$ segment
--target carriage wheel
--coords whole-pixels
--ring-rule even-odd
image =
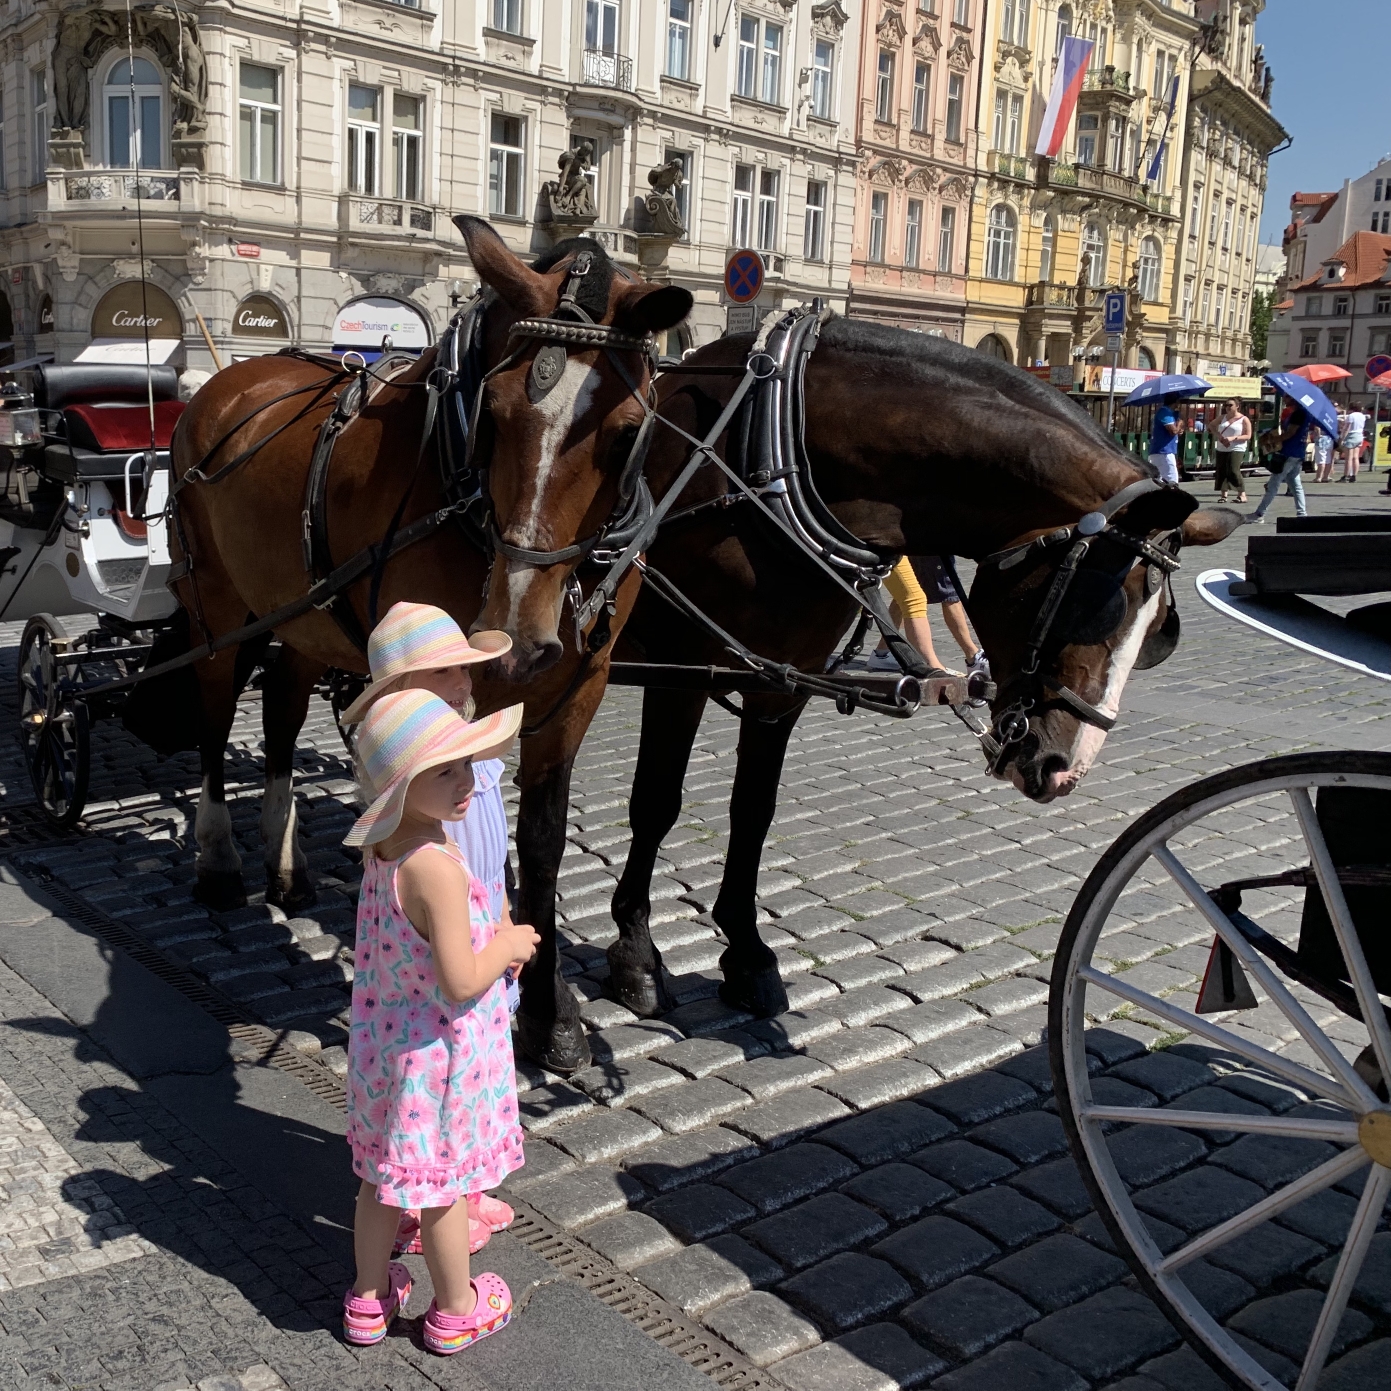
[[[23,632],[19,657],[19,697],[21,737],[32,785],[47,821],[63,831],[75,826],[85,806],[90,768],[88,713],[85,703],[67,689],[68,668],[56,657],[71,641],[60,621],[45,613],[30,618]]]
[[[1391,1028],[1363,950],[1342,889],[1351,872],[1336,869],[1313,803],[1319,788],[1366,788],[1391,795],[1391,754],[1342,752],[1272,758],[1200,780],[1159,803],[1113,843],[1084,883],[1065,925],[1053,968],[1049,1026],[1053,1081],[1071,1148],[1100,1216],[1140,1282],[1203,1358],[1234,1387],[1271,1391],[1284,1388],[1202,1304],[1191,1264],[1202,1256],[1222,1260],[1223,1248],[1337,1184],[1357,1202],[1304,1352],[1296,1391],[1314,1391],[1391,1194],[1391,1108],[1385,1100],[1391,1073]],[[1268,1111],[1221,1085],[1202,1088],[1201,1109],[1180,1096],[1168,1106],[1113,1105],[1089,1076],[1085,1028],[1126,1015],[1217,1049],[1216,1066],[1252,1067],[1283,1100]],[[1125,938],[1107,955],[1107,939],[1130,928],[1135,944],[1148,924],[1159,925],[1151,940],[1200,942],[1229,947],[1227,982],[1245,975],[1259,1012],[1195,1013],[1195,998],[1124,979]],[[1204,1228],[1192,1207],[1182,1236],[1159,1245],[1143,1219],[1147,1190],[1175,1180],[1153,1158],[1166,1147],[1192,1169],[1227,1164],[1253,1172],[1231,1149],[1283,1148],[1281,1173],[1269,1165],[1263,1196],[1214,1173],[1194,1177],[1194,1185],[1219,1178],[1238,1195]],[[1305,893],[1326,905],[1344,968],[1342,985],[1315,979],[1258,928],[1289,948],[1298,936]],[[1224,883],[1305,869],[1314,883],[1247,889],[1234,920],[1208,894]],[[1343,1001],[1346,1014],[1327,1003],[1330,995]]]

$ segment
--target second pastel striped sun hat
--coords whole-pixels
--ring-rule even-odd
[[[443,610],[433,605],[399,602],[393,605],[372,631],[367,643],[371,683],[342,715],[345,726],[361,722],[371,705],[410,672],[479,663],[501,656],[511,649],[512,640],[504,631],[484,630],[466,638],[458,623]]]
[[[356,752],[367,781],[378,794],[344,839],[345,844],[357,846],[373,844],[387,837],[399,826],[410,781],[421,772],[462,759],[498,758],[515,737],[523,716],[523,704],[512,705],[475,721],[465,722],[447,703],[427,691],[412,689],[380,696],[368,710],[357,738]]]

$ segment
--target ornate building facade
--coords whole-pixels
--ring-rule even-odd
[[[1258,268],[1258,234],[1266,185],[1268,156],[1288,137],[1271,112],[1272,75],[1254,33],[1265,0],[1198,0],[1194,10],[1203,27],[1195,49],[1183,149],[1183,219],[1179,266],[1171,289],[1174,330],[1171,358],[1174,369],[1208,377],[1245,375],[1250,365],[1250,309]]]
[[[368,345],[390,331],[400,347],[440,332],[454,303],[475,283],[452,214],[487,215],[519,254],[540,253],[561,236],[586,231],[627,264],[689,287],[698,301],[689,326],[665,345],[677,349],[725,330],[721,280],[730,249],[755,246],[767,268],[761,308],[818,294],[844,308],[855,191],[853,116],[861,0],[466,0],[241,0],[236,6],[133,3],[131,24],[115,0],[62,9],[54,0],[12,0],[0,29],[3,240],[14,356],[49,353],[67,361],[95,339],[152,332],[179,340],[169,359],[201,368],[286,345]]]
[[[861,317],[961,340],[965,313],[966,227],[977,140],[974,117],[980,75],[978,22],[983,0],[871,0],[861,31],[856,131],[860,157],[850,269],[850,313]]]
[[[1107,288],[1129,289],[1129,311],[1121,365],[1146,368],[1163,366],[1170,332],[1170,290],[1177,247],[1179,170],[1174,151],[1182,148],[1188,75],[1187,50],[1197,27],[1190,0],[1056,3],[1052,0],[1001,0],[990,7],[981,90],[978,174],[971,207],[965,342],[1024,366],[1048,364],[1065,377],[1070,363],[1077,372],[1103,355],[1102,298]],[[1058,159],[1035,158],[1032,151],[1065,36],[1091,38],[1095,44],[1078,104]],[[1145,177],[1168,124],[1155,179]],[[1180,82],[1172,121],[1166,111],[1175,75]]]

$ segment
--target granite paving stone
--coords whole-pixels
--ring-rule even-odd
[[[719,1176],[718,1182],[749,1203],[760,1213],[770,1213],[831,1187],[855,1175],[857,1166],[838,1151],[816,1143],[802,1143],[737,1165]]]
[[[962,1361],[975,1357],[1038,1319],[1038,1311],[1010,1290],[981,1277],[967,1275],[923,1297],[904,1308],[902,1319],[912,1332],[952,1358]]]
[[[778,1280],[782,1274],[781,1268],[768,1257],[737,1236],[727,1235],[687,1247],[682,1251],[636,1267],[632,1273],[641,1283],[688,1314],[697,1315],[723,1301]]]
[[[740,1234],[762,1248],[788,1270],[799,1270],[842,1250],[858,1247],[883,1234],[888,1225],[882,1216],[842,1193],[827,1193],[750,1224]]]
[[[744,1224],[756,1216],[755,1209],[727,1189],[708,1183],[693,1183],[656,1198],[646,1206],[645,1212],[687,1243],[697,1242]]]
[[[918,1343],[900,1327],[891,1323],[873,1323],[776,1364],[771,1368],[781,1382],[793,1391],[892,1391],[923,1386],[945,1369],[946,1364]]]
[[[655,1125],[630,1111],[617,1110],[584,1117],[549,1132],[552,1142],[584,1164],[612,1159],[660,1138],[663,1132]]]
[[[681,1133],[703,1127],[726,1118],[749,1104],[749,1097],[746,1092],[717,1077],[707,1077],[689,1081],[682,1086],[637,1098],[631,1108],[669,1132]]]
[[[1258,1299],[1231,1317],[1228,1326],[1293,1360],[1302,1358],[1323,1306],[1324,1297],[1321,1291],[1302,1288]],[[1372,1320],[1356,1308],[1349,1308],[1343,1315],[1333,1342],[1332,1355],[1336,1356],[1350,1345],[1366,1338],[1373,1329]]]
[[[707,1316],[705,1322],[714,1332],[761,1368],[820,1344],[821,1336],[817,1327],[775,1295],[764,1291],[755,1291],[718,1305]]]
[[[1011,1254],[989,1266],[986,1272],[991,1279],[1009,1287],[1045,1314],[1068,1306],[1121,1280],[1128,1273],[1124,1262],[1067,1233],[1056,1233]]]
[[[801,1137],[851,1113],[849,1108],[831,1096],[814,1089],[784,1095],[769,1101],[758,1103],[727,1117],[727,1125],[762,1145],[772,1148],[788,1145]]]
[[[758,1058],[723,1070],[721,1074],[725,1080],[745,1091],[756,1100],[765,1100],[809,1085],[831,1075],[831,1066],[810,1056],[798,1055],[777,1055]]]
[[[1045,1208],[1009,1186],[999,1185],[984,1188],[964,1196],[947,1205],[946,1212],[972,1225],[1003,1247],[1012,1248],[1034,1241],[1059,1227],[1059,1219]]]
[[[927,1147],[909,1156],[911,1162],[961,1192],[970,1192],[1008,1177],[1017,1171],[1017,1166],[1005,1156],[965,1140],[948,1140]]]
[[[818,1142],[841,1150],[861,1165],[869,1165],[909,1153],[952,1132],[951,1124],[933,1111],[910,1102],[892,1102],[876,1107],[869,1113],[830,1125],[818,1135]]]
[[[631,1174],[653,1192],[662,1193],[708,1177],[732,1166],[753,1159],[758,1153],[757,1147],[742,1136],[722,1127],[711,1127],[656,1141],[627,1156],[623,1164]]]
[[[1069,1366],[1024,1343],[1010,1342],[996,1348],[968,1366],[946,1374],[935,1384],[947,1391],[1000,1391],[1003,1387],[1013,1391],[1087,1391],[1088,1383]]]
[[[943,1215],[934,1215],[920,1219],[879,1242],[872,1249],[873,1254],[891,1262],[921,1289],[934,1289],[959,1276],[977,1269],[1001,1253],[995,1244],[962,1223]]]
[[[843,1252],[782,1282],[777,1289],[789,1301],[806,1312],[822,1327],[837,1332],[843,1332],[886,1313],[911,1298],[912,1290],[899,1273],[886,1261],[859,1253]]]
[[[1174,1346],[1179,1336],[1161,1312],[1143,1295],[1121,1286],[1103,1291],[1071,1307],[1048,1315],[1025,1330],[1023,1336],[1029,1344],[1092,1379],[1111,1378]]]
[[[1010,1180],[1012,1185],[1066,1220],[1075,1221],[1092,1210],[1092,1201],[1074,1161],[1069,1156],[1022,1171]]]
[[[639,1058],[609,1062],[581,1070],[569,1077],[569,1083],[605,1106],[623,1105],[635,1098],[678,1085],[682,1082],[682,1075],[671,1068]]]
[[[1206,1164],[1134,1194],[1134,1202],[1141,1210],[1193,1234],[1224,1221],[1260,1201],[1265,1192],[1257,1185],[1210,1164]]]
[[[806,1056],[826,1064],[829,1069],[839,1072],[852,1070],[909,1052],[911,1044],[902,1034],[889,1027],[877,1025],[868,1027],[840,1030],[807,1045]]]
[[[820,1082],[818,1089],[836,1098],[856,1110],[863,1112],[922,1093],[937,1082],[936,1074],[928,1067],[905,1058],[896,1058],[851,1071],[842,1072]]]
[[[995,1120],[975,1128],[969,1133],[972,1140],[1005,1154],[1022,1166],[1032,1166],[1066,1151],[1067,1144],[1061,1121],[1049,1111],[1035,1110]]]
[[[681,1247],[664,1224],[644,1213],[626,1212],[587,1226],[581,1233],[583,1241],[619,1268],[625,1270],[673,1253]]]

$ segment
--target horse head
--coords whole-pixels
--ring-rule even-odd
[[[994,734],[1001,745],[990,770],[1037,802],[1070,794],[1095,761],[1119,711],[1122,690],[1131,672],[1157,666],[1173,652],[1180,634],[1171,578],[1182,546],[1215,544],[1241,523],[1240,515],[1227,509],[1199,510],[1192,496],[1172,487],[1140,493],[1107,520],[1098,512],[1084,515],[1075,526],[1036,535],[982,562],[971,592],[972,615],[997,677]],[[1080,541],[1086,542],[1074,568],[1070,565]]]
[[[511,252],[485,220],[461,215],[455,219],[480,279],[496,295],[485,324],[487,360],[493,365],[484,381],[480,433],[488,441],[487,486],[492,512],[494,558],[486,601],[474,627],[507,630],[515,645],[503,664],[507,677],[521,680],[556,663],[563,649],[557,632],[568,582],[620,503],[624,468],[642,423],[655,359],[651,336],[683,321],[693,299],[685,289],[642,282],[615,264],[595,240],[566,239],[529,267]]]

